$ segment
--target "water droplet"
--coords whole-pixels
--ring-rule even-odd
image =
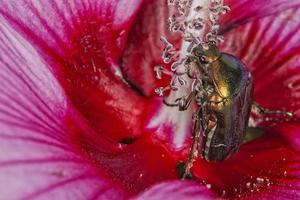
[[[211,189],[212,185],[210,184],[206,184],[206,187],[209,189]]]
[[[288,88],[291,89],[295,88],[294,87],[293,83],[292,82],[288,84]]]
[[[91,77],[92,81],[98,81],[99,79],[100,78],[96,75],[94,75]]]
[[[221,196],[224,197],[226,195],[226,191],[224,190],[222,190],[222,192]]]
[[[256,178],[256,179],[258,183],[263,183],[264,181],[264,179],[259,177]]]
[[[119,34],[119,36],[123,36],[126,32],[126,30],[122,30]]]
[[[247,188],[250,188],[251,187],[251,183],[249,182],[247,182],[246,185]]]

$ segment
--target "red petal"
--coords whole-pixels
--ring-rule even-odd
[[[274,127],[275,130],[283,135],[290,143],[293,148],[299,151],[300,151],[300,124],[298,123],[283,123]]]
[[[131,25],[137,10],[140,6],[141,1],[129,1],[125,0],[119,1],[81,1],[43,1],[43,3],[38,3],[35,1],[9,1],[3,2],[0,9],[0,13],[31,42],[40,52],[50,65],[50,67],[56,74],[75,107],[82,113],[91,124],[93,128],[99,132],[115,139],[121,139],[125,137],[139,134],[141,115],[144,103],[142,98],[123,81],[118,67],[120,57],[124,48],[128,30]],[[114,121],[114,126],[109,125]]]
[[[89,156],[90,160],[97,166],[103,166],[106,171],[112,176],[114,180],[122,183],[127,189],[129,191],[133,193],[137,193],[151,186],[151,185],[164,180],[173,180],[178,178],[177,173],[177,162],[178,158],[158,141],[154,141],[148,136],[144,138],[140,138],[127,145],[120,145],[119,152],[112,153],[108,153],[103,147],[96,144],[90,138],[78,135],[79,146],[83,153]]]
[[[161,56],[163,51],[163,44],[160,39],[162,36],[167,37],[172,44],[176,44],[180,43],[180,37],[176,37],[169,32],[167,21],[171,11],[169,9],[165,0],[146,0],[143,5],[142,10],[139,14],[138,18],[133,27],[129,35],[128,42],[122,60],[122,68],[127,79],[133,84],[145,95],[154,95],[154,89],[162,85],[167,85],[160,82],[155,78],[154,67],[155,65],[162,64],[162,60]]]
[[[109,180],[103,171],[96,171],[87,160],[77,154],[71,143],[73,133],[78,132],[88,134],[90,130],[84,125],[83,121],[72,107],[63,90],[49,69],[48,65],[31,44],[20,35],[7,23],[0,17],[0,97],[0,181],[0,193],[2,199],[90,199],[98,198],[105,199],[120,199],[127,195],[121,186]],[[97,143],[108,151],[114,151],[114,146],[98,138]]]
[[[162,200],[160,199],[169,200],[177,199],[184,200],[192,200],[199,199],[203,200],[216,199],[217,197],[214,193],[203,186],[201,186],[195,182],[179,181],[176,181],[172,182],[168,182],[155,185],[146,191],[142,193],[136,198],[134,199],[139,200]]]
[[[254,195],[261,198],[268,196],[274,197],[276,196],[281,198],[290,197],[290,199],[296,199],[300,197],[300,189],[299,162],[300,156],[299,152],[292,148],[290,144],[276,133],[275,135],[274,130],[272,132],[257,140],[243,145],[237,154],[231,158],[221,163],[208,163],[200,160],[195,166],[195,173],[197,177],[212,185],[212,189],[228,197],[250,197]]]

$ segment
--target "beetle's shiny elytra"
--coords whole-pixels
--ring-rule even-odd
[[[240,60],[233,56],[228,54],[219,52],[217,48],[213,45],[210,45],[207,51],[200,46],[194,48],[193,52],[198,61],[197,65],[200,69],[206,66],[207,68],[207,81],[203,81],[204,91],[207,88],[212,88],[211,92],[206,92],[208,96],[202,97],[202,107],[200,107],[198,114],[198,120],[194,123],[201,123],[204,134],[200,139],[202,144],[198,146],[198,150],[202,157],[209,161],[220,161],[225,159],[237,151],[244,139],[252,104],[253,82],[251,74]]]

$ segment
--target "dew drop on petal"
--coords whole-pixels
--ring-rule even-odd
[[[258,183],[263,183],[264,181],[264,179],[259,177],[256,178],[256,179]]]
[[[293,83],[289,83],[288,86],[289,89],[293,89],[294,86]]]
[[[286,160],[285,156],[284,158],[282,158],[283,161],[287,161]]]
[[[222,190],[222,192],[221,196],[224,197],[226,195],[226,191],[224,190]]]
[[[247,188],[250,188],[251,187],[251,183],[249,182],[247,182],[246,185]]]
[[[234,193],[237,193],[237,189],[235,187],[234,189]]]
[[[211,189],[212,185],[210,184],[206,184],[206,188]]]

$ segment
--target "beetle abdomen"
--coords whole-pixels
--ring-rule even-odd
[[[222,54],[220,58],[214,63],[212,63],[212,76],[214,81],[215,93],[211,98],[208,110],[212,120],[207,123],[212,124],[206,131],[205,145],[202,154],[205,159],[211,161],[220,161],[225,159],[237,151],[241,143],[243,142],[249,118],[252,102],[252,91],[253,83],[251,75],[244,64],[236,58],[227,54]]]

